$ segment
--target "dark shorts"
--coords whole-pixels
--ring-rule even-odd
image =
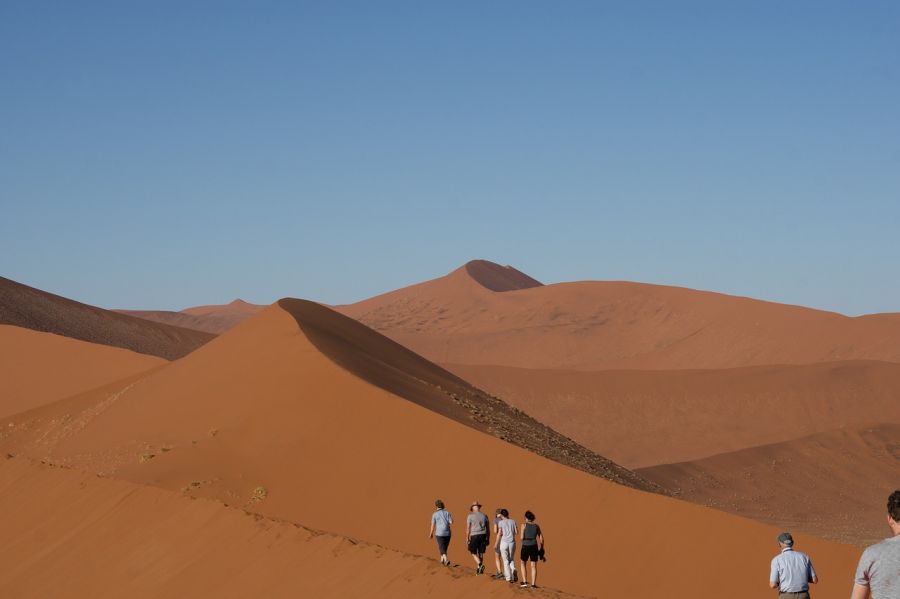
[[[539,560],[539,549],[537,545],[522,545],[521,549],[520,556],[521,561],[525,562],[529,561],[536,562]]]
[[[451,537],[450,535],[446,536],[435,536],[436,541],[439,549],[440,554],[446,554],[448,549]]]
[[[488,544],[488,534],[479,534],[469,536],[468,548],[469,552],[474,555],[479,554],[484,554]]]
[[[779,592],[779,599],[810,599],[809,591],[803,591],[801,592]]]

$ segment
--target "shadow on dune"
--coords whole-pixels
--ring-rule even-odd
[[[449,418],[560,463],[626,486],[664,494],[662,488],[609,460],[592,452],[502,401],[470,385],[463,380],[404,347],[352,319],[311,301],[287,298],[279,301],[278,305],[294,317],[300,328],[314,346],[337,365],[373,385]]]

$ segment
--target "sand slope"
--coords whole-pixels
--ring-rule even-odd
[[[0,417],[5,417],[115,381],[166,363],[163,359],[103,345],[89,343],[57,335],[6,325],[0,325]]]
[[[240,299],[236,299],[228,304],[202,306],[176,311],[115,310],[116,312],[170,325],[217,334],[222,333],[265,308],[263,305],[251,304]]]
[[[710,589],[729,589],[730,596],[749,598],[765,593],[765,579],[774,544],[775,528],[658,495],[621,486],[541,457],[371,383],[373,373],[352,374],[314,343],[287,309],[276,304],[188,356],[147,376],[45,407],[0,424],[0,450],[52,460],[235,505],[416,554],[434,554],[434,545],[425,536],[433,499],[441,495],[460,521],[466,504],[477,496],[489,509],[502,504],[518,515],[528,507],[536,512],[547,535],[549,559],[542,581],[549,586],[585,595],[649,597],[697,595],[701,571]],[[858,550],[801,536],[800,545],[812,551],[825,581],[816,597],[846,597]],[[450,559],[464,563],[467,559],[458,525]],[[646,562],[632,558],[652,547],[654,576],[646,577]],[[376,378],[391,378],[398,363],[390,358]],[[344,355],[343,365],[374,362]],[[352,335],[340,351],[356,352]],[[718,541],[714,552],[709,549],[710,537]],[[262,501],[253,502],[254,493],[266,495]]]
[[[0,526],[5,534],[0,550],[0,591],[5,596],[21,598],[178,598],[315,597],[342,599],[349,597],[433,597],[437,598],[490,597],[514,597],[518,589],[469,576],[459,568],[446,569],[433,560],[314,530],[287,522],[261,518],[213,502],[191,499],[163,490],[13,459],[0,459]],[[561,593],[547,590],[533,592],[540,597],[566,597]]]
[[[438,363],[495,365],[551,369],[656,369],[725,368],[769,364],[799,364],[826,361],[865,359],[900,362],[900,314],[883,314],[852,318],[830,312],[682,288],[626,282],[574,282],[497,291],[472,272],[485,268],[468,264],[443,277],[337,308]]]
[[[845,426],[850,427],[881,421],[900,422],[900,365],[886,362],[856,361],[793,366],[763,366],[721,370],[637,371],[609,371],[589,372],[525,369],[490,366],[447,366],[450,370],[474,384],[502,398],[582,444],[622,464],[634,468],[699,459],[719,453],[788,440]]]
[[[171,360],[180,358],[210,340],[214,336],[207,333],[153,322],[94,307],[52,294],[0,277],[0,323],[56,334],[85,341],[122,348]]]
[[[701,460],[644,469],[641,473],[670,488],[678,489],[684,498],[790,529],[801,528],[811,533],[854,543],[870,543],[887,536],[883,505],[887,496],[900,486],[900,424],[881,424],[865,427],[833,430],[786,442],[726,453]]]

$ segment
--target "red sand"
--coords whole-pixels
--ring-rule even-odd
[[[348,538],[304,528],[291,523],[258,517],[214,502],[186,498],[171,492],[14,459],[0,461],[0,528],[4,531],[0,550],[0,589],[4,597],[45,599],[49,597],[132,599],[168,597],[266,598],[431,597],[449,599],[517,596],[517,588],[476,578],[461,568],[443,568],[436,561]],[[539,597],[567,597],[561,593],[546,590],[528,592]]]
[[[845,426],[857,426],[879,421],[900,422],[900,404],[897,400],[900,383],[900,364],[858,361],[794,366],[762,366],[723,370],[635,371],[610,371],[588,372],[524,369],[489,366],[447,366],[454,373],[501,398],[589,448],[630,468],[698,459],[720,453],[788,440]]]
[[[417,554],[433,555],[435,546],[425,538],[433,498],[442,496],[461,523],[467,503],[477,497],[489,509],[502,504],[518,516],[527,508],[535,510],[547,535],[549,560],[541,575],[546,585],[581,594],[636,597],[693,596],[711,591],[747,599],[765,594],[769,560],[775,551],[775,528],[661,496],[630,489],[545,459],[370,384],[341,367],[306,337],[291,314],[274,305],[183,359],[135,380],[60,402],[0,424],[0,449],[115,475],[120,478],[246,506],[262,513]],[[811,551],[824,581],[816,591],[817,599],[847,597],[858,549],[800,535],[799,546]],[[458,527],[450,558],[463,564],[468,561]],[[651,549],[654,576],[647,577],[647,561],[634,558]],[[255,504],[251,498],[256,487],[266,488],[266,498]],[[28,493],[10,501],[28,502]],[[358,352],[350,343],[342,351]]]
[[[37,407],[167,363],[163,359],[103,345],[89,343],[57,335],[6,325],[0,325],[0,418]]]
[[[809,533],[846,542],[868,544],[888,536],[885,520],[884,499],[900,485],[900,424],[883,424],[865,427],[834,430],[791,441],[731,452],[691,462],[658,466],[639,471],[644,475],[671,489],[679,489],[683,498],[770,523],[786,529],[802,529]]]
[[[210,334],[149,321],[84,304],[0,277],[0,323],[56,334],[84,341],[117,347],[170,360],[182,357],[213,338]]]
[[[437,363],[515,366],[527,368],[592,370],[605,369],[670,369],[725,368],[770,364],[790,364],[863,359],[900,362],[900,314],[883,314],[852,318],[830,312],[682,288],[624,282],[581,282],[556,284],[496,292],[493,281],[472,275],[472,262],[446,276],[337,308]]]

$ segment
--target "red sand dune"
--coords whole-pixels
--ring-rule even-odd
[[[170,325],[217,334],[222,333],[265,308],[264,305],[251,304],[237,298],[229,304],[201,306],[185,309],[177,312],[169,311],[116,310],[116,312]]]
[[[163,359],[103,345],[89,343],[57,335],[6,325],[0,325],[0,418],[10,416],[150,369],[166,363]]]
[[[362,539],[410,553],[433,555],[433,543],[425,538],[433,499],[441,495],[461,522],[468,502],[478,497],[489,509],[502,504],[518,516],[528,507],[536,512],[547,535],[549,561],[541,578],[549,586],[580,594],[635,597],[690,596],[712,589],[747,599],[766,593],[765,583],[777,529],[724,513],[618,485],[542,457],[479,430],[493,421],[479,422],[469,397],[450,391],[446,399],[467,408],[474,422],[466,423],[445,415],[426,407],[436,395],[417,400],[423,385],[435,387],[431,381],[409,382],[395,348],[387,344],[379,353],[373,336],[365,338],[334,329],[333,321],[299,309],[295,304],[282,302],[263,311],[185,358],[132,381],[65,400],[0,423],[0,449],[110,474],[124,479],[245,506],[263,514]],[[801,535],[799,544],[813,553],[824,582],[816,591],[819,599],[847,596],[859,550]],[[458,524],[451,560],[468,563]],[[652,548],[653,576],[647,576],[647,562],[636,558]],[[390,358],[380,366],[376,357],[382,353]],[[9,500],[27,502],[27,494]],[[420,373],[421,363],[408,365]]]
[[[0,549],[0,588],[4,597],[44,599],[50,597],[130,599],[168,597],[266,598],[433,597],[440,599],[471,597],[515,597],[518,589],[502,583],[487,584],[459,568],[448,569],[426,558],[276,520],[261,517],[213,502],[187,498],[172,492],[15,459],[0,460],[0,527],[4,536]],[[567,597],[562,593],[546,590],[529,592],[539,597]]]
[[[695,461],[643,469],[641,473],[667,487],[678,490],[685,499],[774,524],[785,529],[802,529],[810,533],[847,542],[868,544],[887,536],[884,503],[886,497],[900,485],[900,424],[881,424],[867,427],[829,431],[790,441],[727,453]]]
[[[182,357],[213,338],[211,334],[153,322],[80,303],[0,277],[0,323],[56,334],[84,341],[122,348],[171,360]]]
[[[881,421],[900,422],[900,365],[886,362],[856,361],[793,366],[762,366],[717,370],[639,371],[609,371],[587,372],[525,369],[490,366],[447,366],[453,373],[501,398],[589,448],[630,468],[692,460],[749,447],[784,441],[845,426],[850,427]]]
[[[853,318],[834,313],[690,289],[626,282],[578,282],[539,286],[511,286],[513,290],[498,292],[491,288],[509,289],[477,274],[504,268],[481,261],[465,265],[446,276],[337,308],[437,363],[497,365],[531,368],[592,370],[605,369],[651,369],[726,368],[768,364],[790,364],[863,359],[900,362],[900,314],[880,314]]]

